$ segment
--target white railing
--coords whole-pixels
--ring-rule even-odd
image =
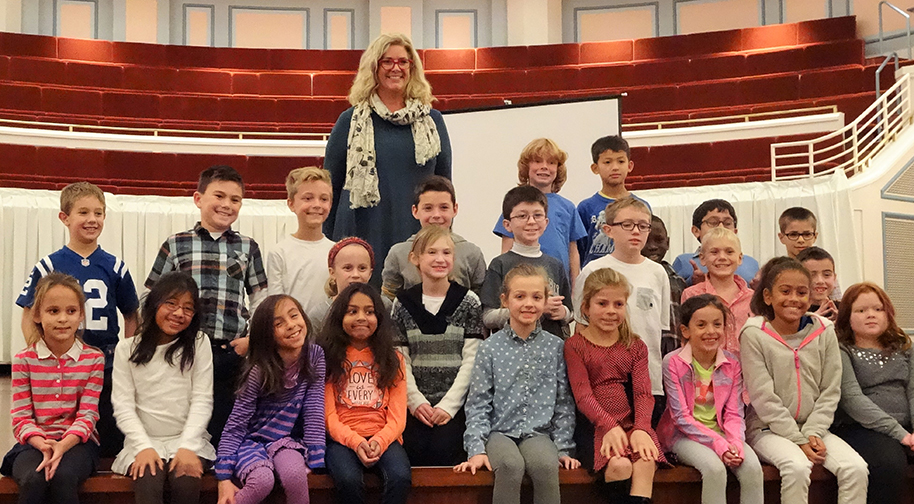
[[[869,163],[872,158],[894,140],[899,131],[912,122],[912,104],[910,76],[904,73],[894,85],[890,88],[852,122],[839,130],[811,140],[777,143],[771,145],[771,166],[772,180],[788,180],[829,174],[841,170],[849,176],[862,171]]]

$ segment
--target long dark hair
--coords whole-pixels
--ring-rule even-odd
[[[197,283],[189,274],[182,272],[171,272],[162,276],[154,285],[146,297],[142,306],[143,322],[137,334],[138,342],[134,347],[129,360],[136,365],[144,365],[152,360],[158,346],[163,333],[156,323],[156,315],[159,309],[166,301],[186,293],[190,293],[194,307],[194,314],[188,327],[178,333],[175,339],[168,347],[165,354],[165,360],[170,365],[174,365],[175,354],[180,351],[181,356],[180,367],[182,373],[193,366],[195,355],[195,340],[200,327],[200,303]]]
[[[377,320],[377,330],[368,340],[368,346],[371,350],[374,358],[374,368],[377,386],[383,389],[391,387],[397,379],[403,378],[400,372],[400,363],[394,345],[394,330],[377,289],[365,283],[353,283],[341,292],[334,301],[326,318],[318,342],[324,349],[327,368],[327,381],[338,384],[343,382],[349,371],[345,353],[350,345],[350,337],[343,329],[343,319],[347,311],[350,299],[357,293],[361,293],[372,299]]]
[[[312,330],[312,324],[297,300],[289,295],[281,294],[268,296],[258,307],[251,318],[249,335],[250,341],[249,348],[243,372],[241,376],[239,392],[255,367],[259,369],[261,376],[261,390],[264,395],[279,395],[284,389],[285,365],[277,349],[274,330],[274,324],[276,307],[284,300],[290,300],[299,311],[305,323],[306,340],[299,357],[299,378],[303,380],[312,381],[314,377],[314,371],[310,363],[309,336]]]

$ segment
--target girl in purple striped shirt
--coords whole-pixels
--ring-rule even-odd
[[[296,300],[288,295],[273,295],[264,300],[251,317],[250,346],[241,387],[219,444],[215,469],[218,483],[219,504],[248,504],[261,502],[272,492],[276,476],[286,492],[286,502],[290,504],[304,504],[309,502],[307,475],[311,469],[324,466],[325,436],[324,411],[324,385],[325,365],[323,349],[304,340],[311,329],[311,323]]]

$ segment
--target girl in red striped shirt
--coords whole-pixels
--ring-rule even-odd
[[[84,298],[81,286],[75,279],[65,274],[53,272],[38,281],[32,313],[36,329],[25,336],[29,346],[14,357],[12,367],[13,404],[11,411],[13,432],[18,442],[4,457],[0,471],[3,475],[12,476],[19,486],[19,504],[50,504],[78,503],[78,486],[95,471],[98,459],[98,438],[95,427],[98,416],[98,400],[103,381],[104,357],[100,351],[83,343],[75,336],[84,317]]]

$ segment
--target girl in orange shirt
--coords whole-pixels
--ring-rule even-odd
[[[367,283],[352,283],[334,299],[318,341],[326,353],[327,379],[325,398],[325,412],[329,437],[326,455],[328,472],[334,480],[341,504],[363,503],[365,499],[363,476],[365,471],[378,471],[384,484],[382,502],[386,504],[405,503],[411,486],[411,472],[408,458],[402,446],[402,435],[406,421],[407,390],[404,363],[394,347],[394,332],[379,293]]]

